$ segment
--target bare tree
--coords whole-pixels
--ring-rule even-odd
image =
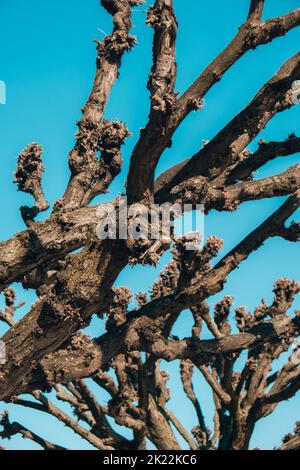
[[[294,83],[300,79],[300,52],[290,58],[258,92],[249,104],[194,156],[169,169],[155,180],[155,170],[161,156],[171,144],[173,134],[191,112],[201,109],[205,95],[239,59],[249,51],[272,41],[300,25],[300,8],[280,17],[262,20],[264,0],[252,0],[247,17],[230,43],[199,76],[181,96],[176,93],[176,39],[178,26],[172,0],[156,0],[147,13],[147,23],[154,28],[153,63],[148,85],[151,98],[149,119],[134,148],[127,177],[126,192],[129,204],[204,204],[206,211],[233,211],[243,202],[281,196],[289,196],[281,206],[218,262],[212,263],[222,247],[222,241],[211,235],[202,249],[186,250],[186,237],[171,236],[169,242],[146,239],[121,238],[101,240],[96,235],[97,215],[106,205],[89,205],[97,195],[106,193],[111,183],[121,170],[121,146],[130,134],[124,122],[105,120],[104,112],[112,87],[117,79],[123,55],[134,47],[137,39],[130,33],[132,8],[142,4],[142,0],[101,0],[101,4],[113,18],[113,32],[97,44],[96,72],[93,87],[79,122],[75,145],[69,154],[70,179],[64,195],[55,204],[50,217],[41,222],[34,221],[37,214],[49,208],[42,186],[42,147],[35,143],[28,145],[19,156],[15,179],[19,190],[29,193],[35,198],[33,208],[21,207],[21,213],[27,228],[0,245],[0,285],[7,305],[0,318],[10,326],[3,339],[8,359],[0,368],[0,400],[52,415],[97,449],[104,450],[146,449],[147,439],[158,449],[179,450],[178,434],[184,439],[190,449],[248,449],[256,423],[273,412],[282,401],[291,399],[300,389],[299,351],[290,349],[300,333],[300,312],[290,313],[294,299],[300,291],[300,285],[291,279],[279,279],[274,286],[274,301],[269,305],[264,301],[252,313],[241,307],[235,310],[236,333],[231,318],[232,297],[225,296],[211,312],[206,300],[222,290],[229,274],[272,237],[280,237],[291,242],[299,242],[300,226],[297,222],[287,223],[300,205],[300,165],[295,165],[282,173],[263,179],[254,179],[253,173],[273,159],[297,153],[300,149],[300,138],[291,133],[284,142],[260,142],[255,153],[248,152],[247,147],[275,115],[290,108],[299,101]],[[130,310],[131,296],[128,288],[113,287],[117,276],[129,264],[156,264],[163,253],[171,248],[173,257],[153,286],[149,298],[145,292],[137,296],[137,308]],[[167,386],[168,374],[161,369],[161,361],[180,361],[180,374],[184,391],[194,407],[198,422],[191,431],[168,407],[170,392]],[[6,412],[1,419],[1,438],[8,438],[20,434],[47,449],[62,448],[45,440],[18,422],[11,422]],[[205,397],[197,397],[194,389],[193,372],[199,370],[210,386],[215,406],[214,429],[210,431],[205,422]],[[37,291],[38,300],[20,321],[14,322],[14,312],[20,305],[11,286],[14,281]],[[185,309],[192,311],[194,322],[190,337],[181,340],[172,336],[172,328]],[[94,314],[106,319],[106,333],[93,340],[82,331],[89,323]],[[299,422],[293,434],[286,436],[280,449],[300,449]],[[103,405],[88,385],[87,378],[110,395],[109,403]],[[45,394],[55,390],[57,398],[71,406],[75,416],[70,416]],[[130,429],[133,437],[129,439],[116,431],[113,422]],[[282,367],[276,368],[274,361],[289,351],[290,356]],[[211,340],[201,339],[201,331],[204,324],[211,333]],[[248,353],[242,368],[236,365],[243,351]]]

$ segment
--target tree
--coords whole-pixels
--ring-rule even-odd
[[[278,17],[263,21],[264,0],[251,0],[248,18],[231,42],[180,97],[176,92],[176,38],[178,26],[172,0],[156,0],[147,13],[147,23],[154,28],[153,64],[148,84],[151,100],[149,119],[132,153],[126,186],[129,208],[168,204],[204,204],[205,211],[233,211],[243,202],[288,195],[280,207],[218,262],[212,263],[222,247],[222,241],[211,235],[202,248],[187,249],[188,236],[176,237],[172,230],[170,240],[134,237],[98,239],[96,228],[101,213],[107,214],[107,205],[89,205],[97,195],[104,194],[121,170],[121,146],[130,134],[124,122],[105,120],[104,112],[112,87],[117,79],[123,55],[134,47],[137,39],[130,34],[132,8],[142,4],[142,0],[101,0],[101,4],[113,18],[113,32],[97,44],[96,75],[91,93],[83,109],[74,147],[69,154],[70,180],[63,197],[57,201],[49,218],[41,222],[35,222],[36,215],[50,208],[42,188],[42,147],[35,143],[28,145],[19,156],[15,179],[19,190],[31,194],[34,199],[34,207],[21,207],[21,213],[27,228],[0,245],[0,285],[7,305],[0,318],[11,327],[2,338],[8,359],[0,367],[0,400],[48,413],[67,426],[97,449],[104,450],[144,449],[149,439],[157,449],[179,449],[178,433],[191,449],[247,449],[256,423],[273,412],[282,401],[292,398],[300,388],[300,364],[297,338],[300,332],[300,313],[291,311],[295,297],[300,291],[300,284],[290,279],[279,279],[274,286],[274,301],[269,305],[263,301],[251,314],[244,308],[235,309],[236,333],[230,320],[232,298],[226,295],[211,312],[206,300],[222,290],[229,274],[273,236],[292,242],[299,242],[300,224],[288,221],[300,206],[300,164],[281,173],[264,179],[254,179],[254,172],[275,158],[291,155],[300,151],[300,138],[293,133],[283,142],[260,142],[253,154],[246,148],[275,115],[299,103],[300,53],[290,58],[258,92],[251,102],[193,157],[171,168],[155,179],[155,171],[161,155],[171,144],[173,134],[190,113],[202,109],[204,96],[230,67],[249,51],[270,42],[300,25],[300,8]],[[142,292],[137,297],[138,308],[130,310],[131,295],[128,288],[113,287],[117,276],[129,264],[156,265],[161,255],[171,248],[173,257],[153,286],[150,299]],[[185,394],[195,408],[198,424],[190,431],[168,408],[170,393],[167,386],[168,374],[160,368],[161,360],[170,361],[180,360],[180,374]],[[197,397],[193,387],[193,372],[199,370],[211,388],[215,405],[214,432],[208,430],[204,415],[205,402]],[[1,421],[1,438],[8,438],[20,434],[47,449],[62,448],[37,435],[5,413]],[[18,306],[11,284],[18,282],[28,289],[35,289],[39,298],[23,318],[15,323],[13,316]],[[172,329],[179,316],[187,309],[191,310],[195,322],[190,337],[180,340],[172,335]],[[106,318],[106,333],[97,338],[90,338],[82,331],[94,315]],[[294,433],[285,437],[281,449],[300,449],[299,422]],[[51,390],[56,392],[57,398],[71,405],[76,418],[69,416],[45,395]],[[106,406],[101,403],[88,385],[87,377],[112,397]],[[133,431],[133,438],[129,439],[117,432],[112,421]],[[275,361],[289,351],[289,357],[283,366],[276,369]],[[211,339],[201,339],[201,330],[205,324],[211,334]],[[241,368],[236,364],[243,351],[247,351],[247,358]],[[130,227],[137,221],[134,216],[127,221]]]

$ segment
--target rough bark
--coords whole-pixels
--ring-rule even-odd
[[[172,0],[158,0],[148,9],[147,24],[153,27],[153,62],[148,85],[150,96],[149,120],[135,145],[130,161],[126,191],[130,209],[138,209],[137,214],[127,216],[131,229],[144,205],[149,208],[151,203],[205,204],[205,211],[231,211],[248,201],[287,196],[285,202],[219,261],[214,262],[224,243],[211,235],[200,250],[188,234],[178,239],[172,232],[167,239],[152,240],[150,236],[136,240],[132,237],[100,240],[96,232],[97,225],[104,220],[111,207],[118,208],[117,199],[110,204],[89,205],[95,196],[106,192],[122,166],[122,145],[130,134],[124,122],[105,120],[105,109],[113,86],[119,76],[122,56],[137,43],[131,32],[131,8],[144,4],[139,0],[100,0],[113,22],[113,32],[97,44],[96,72],[92,89],[79,121],[75,144],[69,155],[70,179],[65,192],[55,204],[51,215],[44,222],[36,222],[35,217],[50,207],[42,188],[42,147],[35,143],[28,145],[19,155],[15,178],[19,190],[30,194],[34,201],[33,207],[21,207],[21,213],[27,229],[0,243],[0,288],[6,301],[0,317],[8,329],[3,338],[8,360],[0,365],[0,400],[51,415],[99,450],[120,450],[145,449],[149,439],[157,449],[179,450],[179,434],[191,450],[218,449],[244,450],[249,448],[256,423],[273,412],[284,401],[293,398],[300,390],[299,347],[300,313],[291,311],[295,297],[300,291],[299,283],[285,278],[275,281],[273,302],[269,305],[264,301],[249,313],[245,307],[236,308],[234,321],[231,317],[232,297],[226,296],[210,311],[207,301],[212,295],[222,291],[229,275],[271,238],[278,237],[290,242],[299,243],[300,224],[288,221],[300,207],[300,164],[267,178],[255,179],[255,172],[274,159],[300,152],[300,139],[293,132],[283,142],[266,142],[261,139],[255,152],[251,153],[247,147],[274,117],[300,102],[294,82],[300,79],[300,53],[290,58],[262,88],[245,108],[193,157],[171,168],[154,180],[156,167],[164,150],[172,144],[172,136],[191,111],[201,109],[203,97],[246,52],[283,35],[300,25],[300,8],[280,17],[263,20],[264,0],[250,0],[248,16],[229,45],[216,57],[180,97],[176,92],[176,42],[178,25]],[[127,264],[156,265],[164,252],[171,248],[173,257],[152,287],[150,294],[141,292],[136,297],[137,308],[132,309],[130,289],[113,285]],[[168,407],[171,391],[167,388],[168,373],[161,369],[162,361],[178,361],[183,390],[195,409],[196,426],[190,431]],[[19,434],[48,450],[63,449],[29,429],[21,424],[22,419],[11,422],[7,413],[2,417],[0,437],[7,439]],[[197,396],[193,384],[194,370],[200,372],[210,387],[215,407],[213,433],[207,428],[205,417],[205,397]],[[14,314],[21,305],[12,286],[16,281],[28,289],[35,289],[38,300],[17,323]],[[194,323],[190,335],[182,340],[172,336],[173,326],[186,309],[191,309]],[[92,339],[82,332],[94,315],[106,320],[106,333]],[[293,433],[285,436],[279,450],[300,450],[298,422]],[[57,399],[70,405],[77,420],[72,418],[46,395],[51,390],[55,391]],[[105,390],[111,399],[103,404],[84,378],[91,378],[95,386]],[[125,438],[113,428],[112,421],[132,431],[132,439]],[[276,361],[288,350],[290,355],[279,369]],[[202,339],[203,325],[211,333],[211,339]],[[247,360],[236,363],[242,351],[247,351]],[[186,243],[195,244],[192,251],[186,249]]]

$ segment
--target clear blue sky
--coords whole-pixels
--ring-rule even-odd
[[[48,200],[52,203],[61,196],[68,180],[67,154],[74,142],[75,123],[80,117],[80,110],[89,93],[95,69],[95,46],[92,41],[104,37],[101,31],[111,32],[111,17],[100,7],[98,0],[53,0],[47,3],[36,0],[0,0],[0,15],[2,19],[0,34],[1,53],[0,68],[0,79],[7,83],[7,104],[0,107],[0,139],[1,161],[0,186],[2,219],[0,237],[4,240],[25,227],[18,211],[21,205],[31,203],[29,196],[17,192],[12,182],[17,156],[26,144],[35,141],[43,145],[45,166],[44,187]],[[300,41],[300,28],[283,37],[244,56],[207,95],[205,109],[191,115],[176,133],[173,148],[164,153],[158,168],[158,173],[192,155],[199,149],[203,140],[212,138],[238,111],[245,106],[266,80],[272,76],[284,61],[297,52]],[[198,1],[174,0],[179,22],[178,51],[178,77],[177,90],[182,92],[214,57],[231,39],[246,16],[250,0],[232,0]],[[99,201],[108,200],[122,190],[131,151],[141,128],[146,122],[149,105],[146,83],[151,65],[151,48],[152,30],[145,26],[145,14],[137,10],[133,14],[134,32],[138,37],[139,44],[123,61],[120,79],[114,89],[106,113],[107,118],[118,118],[126,122],[133,135],[124,148],[124,170],[114,183],[111,195],[98,198]],[[217,301],[225,294],[234,294],[236,306],[246,305],[251,309],[264,297],[271,300],[273,282],[279,277],[299,278],[299,246],[280,240],[269,241],[230,277],[224,292],[212,300]],[[278,199],[244,204],[236,213],[211,213],[206,219],[206,235],[217,235],[225,240],[224,254],[275,209],[283,200]],[[258,424],[251,445],[267,449],[279,443],[282,436],[291,430],[299,415],[300,396],[287,403],[282,404],[272,416]],[[61,445],[75,449],[90,448],[73,433],[48,416],[10,405],[12,419],[18,420],[43,436]],[[275,117],[262,134],[266,140],[283,140],[291,131],[300,134],[300,107],[296,106],[291,110]],[[196,424],[196,417],[190,405],[184,398],[178,378],[178,363],[166,367],[172,374],[170,385],[173,395],[170,406],[190,429]],[[118,285],[129,285],[133,292],[148,289],[157,276],[156,269],[138,267],[125,270],[118,279]],[[299,7],[299,0],[266,0],[265,18],[278,15]],[[260,171],[258,177],[264,177],[281,171],[299,161],[299,154],[270,163]],[[212,418],[212,406],[210,390],[198,375],[195,385],[210,424]],[[175,333],[182,337],[190,334],[191,319],[187,312],[177,324]],[[33,449],[39,447],[18,437],[3,444],[9,449]],[[17,286],[19,299],[27,302],[19,313],[19,317],[28,310],[35,294],[26,292]],[[98,335],[104,326],[95,321],[88,330],[93,334]],[[161,269],[165,263],[166,256],[161,262]],[[300,308],[299,298],[295,307]],[[249,149],[256,149],[253,143]]]

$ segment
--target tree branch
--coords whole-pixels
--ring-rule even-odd
[[[188,89],[180,99],[178,104],[180,118],[181,122],[192,109],[200,105],[203,98],[207,92],[215,83],[219,81],[227,70],[248,51],[271,41],[275,38],[283,35],[293,28],[300,25],[300,10],[299,8],[287,14],[261,23],[259,22],[255,25],[247,22],[241,26],[237,34],[231,42],[208,66]]]
[[[263,11],[264,7],[264,0],[251,0],[251,3],[249,12],[248,17],[248,21],[252,22],[254,19],[254,21],[261,20],[262,18]]]
[[[97,207],[93,206],[64,213],[52,215],[47,221],[35,223],[29,230],[18,233],[9,240],[0,243],[0,291],[15,281],[22,281],[25,275],[45,263],[53,262],[62,258],[66,254],[83,246],[87,241],[89,235],[95,230],[97,223],[101,221],[97,216]]]
[[[31,225],[34,219],[40,212],[45,211],[49,208],[49,204],[46,199],[41,184],[42,178],[42,174],[44,171],[44,167],[42,163],[42,147],[35,143],[26,146],[24,150],[20,154],[18,158],[18,164],[14,181],[18,186],[18,190],[31,194],[33,196],[35,204],[32,208],[25,207],[21,207],[21,214],[24,221],[27,226]]]
[[[121,162],[120,155],[120,148],[125,139],[129,134],[126,126],[118,121],[114,122],[102,121],[106,105],[112,88],[118,76],[123,54],[131,49],[136,42],[136,38],[130,35],[131,23],[131,7],[143,3],[139,0],[101,0],[102,5],[113,17],[114,28],[112,34],[104,38],[101,42],[97,41],[97,49],[98,53],[95,79],[92,90],[87,102],[83,108],[83,115],[78,124],[77,140],[75,146],[69,155],[69,165],[72,173],[68,187],[58,207],[62,206],[66,209],[72,209],[87,205],[92,198],[101,193],[106,192],[108,186],[119,171]],[[99,161],[97,154],[100,150],[104,154]]]
[[[173,6],[173,0],[156,0],[154,6],[150,8],[147,19],[147,23],[153,26],[155,31],[154,35],[153,50],[153,64],[148,86],[151,96],[151,108],[149,117],[149,121],[145,129],[141,131],[141,136],[131,156],[130,167],[127,182],[127,191],[128,199],[130,203],[139,201],[145,197],[147,200],[151,200],[153,192],[154,172],[160,155],[166,144],[165,140],[169,139],[166,131],[168,119],[172,116],[174,105],[176,101],[176,97],[174,90],[176,79],[177,68],[176,63],[176,39],[178,26]]]
[[[300,138],[292,134],[291,134],[286,141],[280,142],[267,142],[262,141],[259,143],[259,147],[257,151],[250,155],[232,168],[233,169],[228,169],[228,175],[223,177],[224,179],[224,184],[231,184],[235,183],[239,180],[244,180],[251,179],[254,172],[269,162],[278,157],[285,157],[300,152]]]
[[[16,294],[15,290],[11,288],[6,288],[8,289],[4,289],[3,294],[5,298],[5,310],[3,311],[0,310],[0,321],[4,321],[8,326],[12,327],[15,323],[13,319],[16,310],[21,307],[26,303],[24,302],[20,302],[19,304],[15,305]]]
[[[188,180],[173,188],[169,197],[169,201],[173,204],[177,203],[198,205],[204,204],[206,214],[213,209],[220,211],[235,211],[239,205],[245,202],[288,195],[292,194],[300,188],[300,166],[299,164],[292,167],[280,174],[270,177],[258,180],[249,181],[224,187],[219,187],[209,183],[207,178],[197,177]]]
[[[300,450],[300,422],[297,422],[295,428],[294,432],[295,433],[286,435],[283,440],[283,444],[276,450]]]
[[[222,175],[227,168],[239,162],[242,151],[259,133],[276,114],[290,108],[294,105],[292,86],[295,80],[300,79],[300,52],[284,64],[271,80],[266,83],[250,103],[231,121],[209,143],[190,159],[174,168],[166,171],[157,179],[155,187],[155,196],[156,202],[161,203],[168,200],[168,195],[172,188],[189,179],[198,176],[208,177],[217,184],[222,184]],[[221,176],[220,181],[217,179]]]
[[[300,8],[288,14],[268,21],[254,25],[246,22],[241,28],[233,40],[203,72],[182,96],[177,101],[173,109],[172,114],[164,127],[163,135],[158,138],[156,132],[155,139],[149,140],[147,129],[145,133],[145,138],[141,137],[140,142],[144,142],[148,145],[137,144],[135,154],[131,161],[131,169],[129,173],[130,185],[128,182],[129,200],[142,200],[148,190],[152,195],[152,185],[153,173],[161,155],[166,148],[171,145],[171,140],[175,131],[188,114],[193,110],[201,108],[203,98],[210,88],[221,79],[224,73],[246,52],[259,45],[268,43],[276,37],[286,34],[291,29],[300,24]],[[147,162],[150,161],[152,170],[148,177],[148,168],[145,172],[142,161]],[[135,172],[139,171],[135,161],[139,161],[141,170],[140,169],[139,178]],[[174,170],[168,170],[169,176]],[[138,185],[139,189],[135,189],[133,185]],[[243,123],[247,122],[247,119],[242,119]],[[156,186],[155,193],[160,188]],[[143,183],[139,184],[141,177]],[[175,170],[178,172],[181,166]],[[143,155],[143,158],[137,155]]]
[[[41,446],[45,450],[68,450],[63,447],[52,443],[42,438],[25,427],[17,422],[10,422],[9,417],[7,412],[3,413],[0,423],[4,430],[0,432],[0,437],[3,439],[9,439],[17,434],[21,434],[22,437],[29,439]]]

